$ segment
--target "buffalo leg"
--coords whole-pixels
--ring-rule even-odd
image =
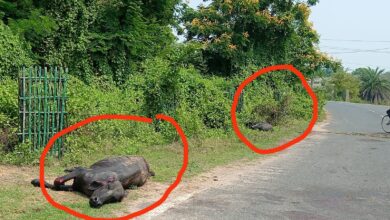
[[[54,184],[52,184],[45,182],[45,187],[48,188],[55,190],[64,191],[70,191],[72,190],[72,186],[65,185],[65,181],[66,182],[72,179],[73,179],[78,176],[81,172],[81,170],[80,169],[76,169],[68,174],[57,178],[54,180]],[[35,179],[31,181],[31,184],[37,187],[41,186],[40,185],[39,179]]]
[[[57,178],[54,181],[54,185],[55,187],[59,186],[63,186],[65,183],[66,182],[73,179],[81,174],[82,170],[77,168],[75,169],[68,174]]]
[[[44,184],[46,188],[48,188],[59,191],[73,191],[73,187],[70,185],[60,185],[56,186],[45,181]],[[35,186],[36,187],[40,187],[40,183],[39,179],[35,179],[31,181],[31,184]]]

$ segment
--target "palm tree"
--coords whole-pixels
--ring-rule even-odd
[[[377,104],[390,99],[390,81],[383,77],[385,70],[377,68],[375,69],[369,68],[359,68],[354,74],[358,75],[362,81],[361,88],[361,95],[363,99],[371,102]]]

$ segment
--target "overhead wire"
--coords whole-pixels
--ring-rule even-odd
[[[321,50],[322,49],[326,51],[323,51],[331,55],[346,54],[356,54],[363,53],[361,54],[367,53],[384,54],[382,55],[388,56],[389,53],[390,55],[390,48],[388,44],[390,40],[379,40],[345,39],[325,38],[321,38],[322,43],[333,44],[330,42],[349,42],[351,43],[347,45],[354,45],[358,46],[358,44],[350,44],[353,43],[359,43],[359,45],[361,45],[360,43],[366,43],[365,47],[367,48],[367,44],[372,46],[376,45],[376,48],[370,49],[363,49],[343,47],[336,46],[330,45],[323,45],[325,46],[320,45]],[[343,63],[358,67],[371,66],[373,65],[367,65],[359,63],[344,62],[343,60]],[[385,67],[381,65],[383,67],[381,68],[390,69],[390,67]],[[382,48],[377,44],[376,43],[381,43]],[[371,43],[375,43],[375,44],[369,44]]]
[[[390,40],[367,40],[351,39],[340,39],[326,38],[322,38],[320,39],[326,41],[330,41],[347,42],[353,42],[370,43],[390,43]]]

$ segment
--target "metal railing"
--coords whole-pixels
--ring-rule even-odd
[[[38,150],[45,146],[51,137],[57,132],[65,128],[67,115],[66,108],[66,100],[67,102],[66,91],[67,76],[68,69],[61,67],[44,68],[40,67],[31,67],[29,68],[23,68],[19,77],[19,135],[20,142],[30,142],[32,146],[32,150]],[[50,154],[59,157],[64,153],[64,140],[62,137],[57,139],[54,145],[50,150]]]

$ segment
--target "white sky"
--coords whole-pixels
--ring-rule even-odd
[[[390,0],[320,0],[320,3],[312,8],[312,13],[310,20],[314,23],[314,27],[321,36],[320,49],[324,51],[336,58],[341,60],[343,64],[346,68],[353,69],[360,67],[379,67],[390,71]],[[190,0],[189,3],[193,8],[203,2],[202,0]]]

